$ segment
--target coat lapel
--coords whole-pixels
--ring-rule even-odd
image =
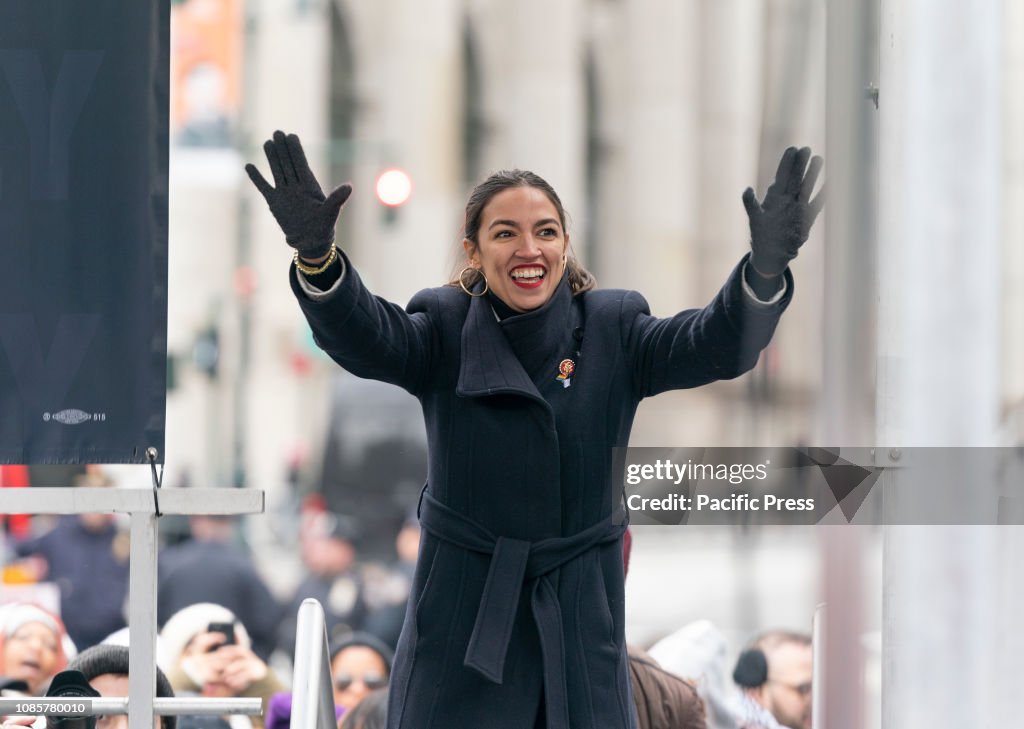
[[[503,319],[499,325],[526,374],[538,389],[543,391],[546,381],[551,382],[558,373],[557,362],[571,353],[573,306],[570,283],[564,278],[548,302],[537,310]]]
[[[516,394],[531,398],[549,407],[519,361],[485,296],[476,296],[471,302],[461,334],[461,366],[456,391],[458,395],[473,397],[507,393]]]
[[[551,406],[542,396],[524,365],[523,356],[534,364],[537,357],[550,358],[558,345],[567,335],[572,307],[572,295],[568,280],[564,277],[550,300],[539,309],[498,322],[487,296],[477,296],[472,299],[461,334],[461,360],[459,378],[456,390],[458,395],[474,397],[501,394],[516,394],[535,400],[551,412]]]

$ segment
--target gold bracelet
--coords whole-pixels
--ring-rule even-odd
[[[298,251],[295,251],[293,258],[294,266],[302,273],[307,276],[320,274],[325,272],[338,258],[338,247],[332,246],[330,253],[324,262],[316,267],[311,267],[304,264],[301,260]]]

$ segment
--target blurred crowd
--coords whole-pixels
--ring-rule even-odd
[[[233,517],[195,516],[188,519],[188,530],[163,544],[158,556],[157,633],[158,695],[261,698],[261,716],[165,717],[162,729],[289,729],[292,704],[290,689],[299,605],[314,597],[325,610],[338,729],[383,727],[392,659],[406,609],[419,543],[419,524],[411,513],[394,536],[391,560],[367,560],[360,555],[360,524],[348,516],[328,511],[321,500],[309,499],[297,507],[298,546],[304,573],[293,581],[297,586],[282,599],[268,586]],[[128,533],[120,517],[112,514],[78,514],[53,518],[4,515],[4,565],[0,596],[0,692],[5,696],[63,695],[67,682],[82,681],[99,695],[127,696]],[[809,635],[772,629],[753,637],[731,665],[729,645],[711,620],[686,625],[646,649],[629,647],[630,671],[640,728],[811,729],[811,643]],[[109,486],[112,480],[98,467],[89,467],[75,478],[76,485]],[[43,726],[42,717],[5,717],[3,729],[24,725]],[[103,717],[95,729],[115,729],[122,717]],[[623,558],[627,578],[632,540],[627,531]],[[11,467],[5,467],[3,485],[12,485]]]

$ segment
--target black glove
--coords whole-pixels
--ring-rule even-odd
[[[335,226],[341,208],[352,192],[351,184],[342,184],[326,197],[309,167],[298,137],[294,134],[286,135],[280,131],[275,131],[272,140],[265,141],[264,148],[276,187],[271,187],[253,164],[247,164],[245,169],[253,183],[264,197],[270,209],[284,233],[288,244],[297,250],[301,258],[313,260],[327,256],[335,240]]]
[[[749,262],[755,272],[766,278],[772,278],[782,274],[807,238],[811,227],[824,204],[824,188],[812,201],[811,194],[823,164],[821,156],[811,157],[811,149],[790,147],[785,150],[779,165],[774,183],[768,187],[763,202],[759,203],[752,188],[747,188],[742,197],[750,222],[752,252]]]

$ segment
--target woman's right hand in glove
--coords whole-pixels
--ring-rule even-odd
[[[274,181],[273,188],[253,164],[247,164],[245,169],[253,183],[264,197],[271,211],[285,235],[287,241],[306,262],[315,263],[327,257],[334,243],[335,227],[341,208],[352,192],[352,186],[347,183],[340,185],[326,198],[310,168],[298,137],[293,134],[286,135],[281,131],[275,131],[272,139],[265,142],[264,148]]]

